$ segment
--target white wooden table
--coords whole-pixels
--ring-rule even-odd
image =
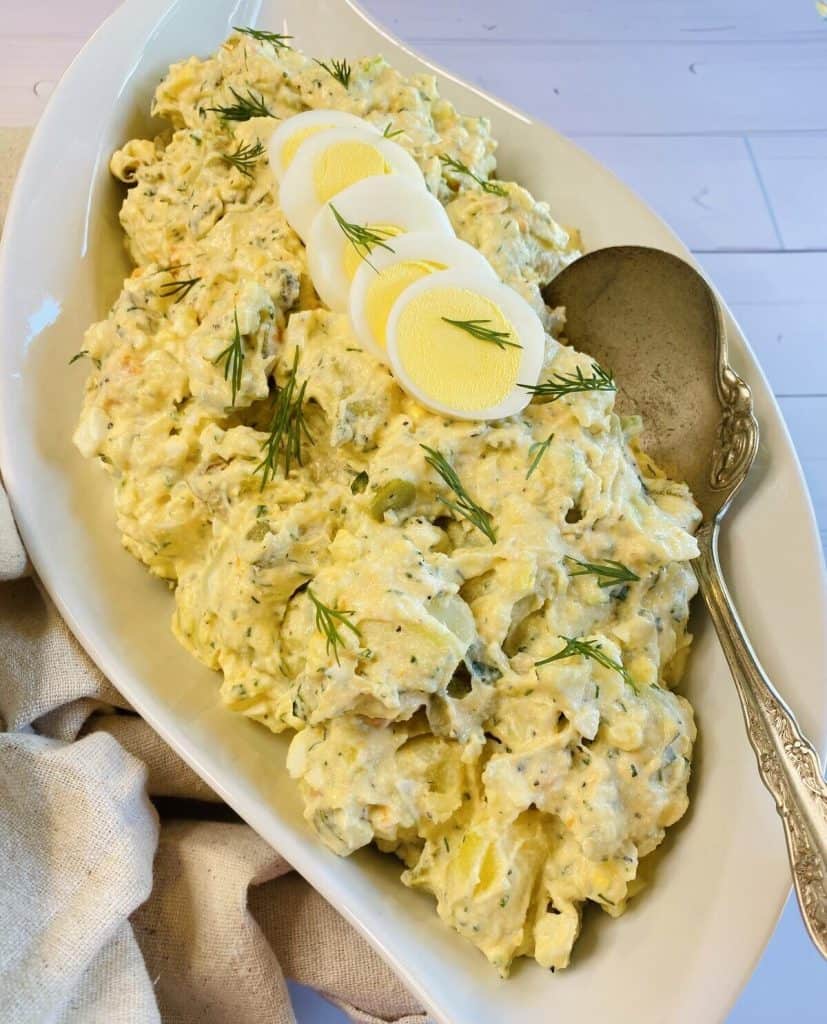
[[[823,541],[827,538],[827,59],[827,26],[812,0],[362,0],[396,34],[438,62],[572,136],[641,193],[696,252],[743,325],[781,405],[810,486]],[[24,5],[3,0],[0,24],[0,125],[33,125],[58,78],[87,37],[116,5],[118,0],[28,0]],[[728,1024],[813,1024],[827,1020],[827,967],[810,946],[794,905],[789,904],[770,945]],[[296,989],[296,1003],[300,1024],[332,1024],[346,1019],[312,993]]]

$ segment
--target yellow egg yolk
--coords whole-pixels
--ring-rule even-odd
[[[361,248],[357,249],[349,240],[344,247],[344,270],[348,280],[352,280],[364,256],[371,257]],[[383,240],[391,238],[403,233],[403,229],[395,224],[367,224],[365,227],[379,235]]]
[[[372,280],[367,289],[365,296],[365,314],[371,332],[382,348],[387,348],[386,335],[387,321],[393,305],[406,288],[427,275],[436,271],[446,269],[444,264],[425,260],[408,260],[393,264],[381,270]]]
[[[414,298],[406,305],[397,322],[396,339],[397,353],[410,380],[425,395],[447,406],[469,413],[495,406],[505,398],[516,384],[521,360],[520,349],[510,346],[502,348],[492,342],[476,338],[462,329],[446,322],[443,318],[461,321],[487,321],[484,327],[509,333],[513,342],[518,342],[515,331],[496,303],[470,290],[456,287],[429,289]]]
[[[328,146],[318,157],[315,162],[313,176],[315,189],[319,203],[326,203],[344,189],[358,181],[368,177],[392,173],[392,169],[381,152],[374,146],[368,143],[355,141],[343,141]]]
[[[289,137],[282,147],[281,152],[281,161],[282,167],[286,170],[295,157],[299,148],[307,139],[321,131],[333,127],[332,125],[316,124],[318,125],[311,125],[296,131]]]

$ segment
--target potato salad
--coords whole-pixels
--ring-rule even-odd
[[[667,480],[636,443],[641,424],[613,411],[617,386],[611,371],[565,344],[565,311],[545,307],[541,289],[578,255],[578,236],[555,221],[549,204],[496,174],[495,142],[486,119],[458,113],[428,73],[405,77],[382,59],[309,58],[285,35],[241,28],[212,56],[175,63],[156,90],[151,113],[167,124],[159,136],[128,141],[111,159],[112,174],[126,186],[120,217],[133,270],[105,319],[89,328],[81,348],[90,370],[75,444],[110,475],[122,544],[173,592],[173,633],[195,658],[221,675],[220,697],[229,708],[291,738],[287,764],[319,840],[342,857],[370,843],[403,861],[402,883],[429,893],[442,920],[476,946],[504,976],[517,956],[532,957],[547,969],[567,967],[587,903],[617,918],[640,886],[638,867],[685,811],[695,729],[691,706],[676,692],[691,642],[687,627],[699,514],[685,485]]]

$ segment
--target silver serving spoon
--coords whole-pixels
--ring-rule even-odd
[[[600,249],[577,260],[552,281],[543,294],[549,306],[566,306],[566,338],[616,375],[619,410],[641,413],[644,419],[643,446],[671,478],[688,482],[704,518],[697,534],[701,554],[692,563],[740,698],[749,740],[756,754],[759,771],[783,821],[795,886],[805,924],[818,950],[827,958],[827,788],[816,752],[764,672],[745,633],[723,579],[717,549],[719,523],[748,473],[758,448],[759,433],[749,388],[728,364],[726,335],[719,304],[703,278],[683,260],[658,249],[625,246]]]

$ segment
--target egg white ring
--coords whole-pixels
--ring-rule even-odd
[[[318,125],[322,126],[319,132],[310,136],[302,142],[294,155],[294,159],[308,141],[323,130],[331,130],[335,128],[363,129],[380,134],[378,130],[370,122],[353,114],[331,109],[314,109],[297,114],[283,120],[271,135],[268,142],[268,156],[270,166],[277,181],[281,182],[286,172],[282,164],[282,150],[296,132]]]
[[[366,302],[368,291],[378,272],[399,262],[412,261],[431,261],[447,264],[446,269],[478,271],[498,279],[494,270],[480,251],[460,239],[431,231],[414,231],[394,238],[390,243],[394,251],[378,248],[370,256],[372,266],[363,261],[354,276],[350,289],[348,307],[352,328],[359,341],[383,362],[388,363],[387,352],[375,335],[369,323],[366,310]]]
[[[361,225],[391,223],[403,229],[403,234],[387,238],[386,244],[395,250],[396,242],[411,228],[454,237],[453,228],[442,204],[426,189],[399,175],[384,175],[363,179],[343,190],[331,201],[344,220]],[[351,283],[344,271],[345,251],[351,244],[340,227],[328,203],[316,215],[307,240],[307,255],[308,269],[319,297],[328,308],[340,312],[347,312]],[[375,246],[369,256],[372,265],[381,252],[391,255],[383,246]]]
[[[545,332],[535,311],[517,292],[496,278],[483,278],[472,272],[461,270],[448,270],[437,272],[413,284],[402,293],[392,308],[387,323],[388,355],[391,367],[399,383],[412,397],[431,410],[451,418],[474,421],[500,419],[517,414],[528,405],[532,397],[532,393],[520,385],[536,385],[542,368],[545,351]],[[423,293],[435,289],[448,287],[466,289],[481,295],[495,303],[518,332],[518,340],[522,347],[520,363],[513,388],[503,400],[495,406],[474,410],[458,410],[427,395],[410,379],[400,358],[396,343],[396,334],[400,318],[409,303]]]
[[[382,136],[372,129],[333,128],[322,131],[310,137],[302,145],[284,175],[279,190],[279,204],[289,224],[303,240],[308,237],[313,221],[323,204],[319,200],[315,189],[314,172],[316,161],[327,148],[338,143],[362,142],[378,150],[392,169],[392,174],[375,175],[363,180],[379,181],[383,178],[398,177],[408,180],[424,190],[426,186],[423,174],[419,166],[406,150],[393,141]]]

